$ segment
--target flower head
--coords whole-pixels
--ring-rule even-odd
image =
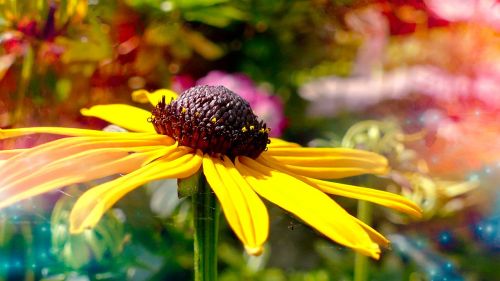
[[[206,76],[199,79],[196,84],[199,85],[213,85],[211,86],[221,85],[236,93],[249,103],[256,115],[260,117],[269,127],[273,129],[269,134],[273,137],[277,137],[281,136],[286,126],[286,122],[284,114],[283,102],[276,96],[271,95],[270,93],[261,88],[257,87],[251,79],[246,75],[241,73],[231,74],[220,71],[211,71]]]
[[[199,86],[187,90],[177,99],[168,104],[162,99],[153,111],[153,116],[151,120],[157,133],[173,137],[180,145],[202,150],[204,153],[226,155],[231,157],[242,156],[256,157],[264,151],[269,141],[268,136],[269,130],[262,121],[258,121],[248,102],[233,92],[222,86]]]
[[[195,174],[201,167],[210,186],[217,197],[229,224],[249,254],[259,255],[268,236],[269,216],[261,197],[292,213],[330,239],[371,257],[378,258],[380,254],[379,245],[386,246],[389,242],[381,234],[349,214],[330,198],[328,194],[345,196],[377,203],[416,216],[421,216],[420,208],[405,198],[387,192],[321,180],[340,178],[368,173],[385,174],[388,168],[386,158],[374,153],[346,148],[306,148],[278,139],[268,137],[265,124],[257,120],[247,103],[231,91],[221,87],[199,86],[185,92],[179,96],[167,90],[160,90],[151,94],[145,91],[138,91],[133,94],[134,101],[151,102],[155,107],[152,113],[127,105],[118,104],[100,105],[82,110],[82,114],[100,118],[135,132],[110,132],[71,128],[41,127],[0,130],[0,139],[36,133],[46,133],[70,136],[28,149],[8,150],[0,151],[0,207],[71,184],[118,174],[122,176],[98,185],[88,190],[78,199],[70,215],[71,232],[78,233],[96,225],[106,210],[132,190],[153,180],[168,178],[185,178]]]

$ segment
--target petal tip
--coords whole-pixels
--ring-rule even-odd
[[[381,255],[381,251],[380,246],[376,243],[372,243],[365,245],[361,246],[361,245],[356,247],[352,247],[355,251],[363,255],[368,256],[376,260],[379,260]]]
[[[88,229],[91,229],[98,224],[102,216],[106,210],[104,204],[94,204],[96,205],[88,204],[85,200],[89,193],[89,190],[78,199],[70,213],[69,220],[70,227],[69,229],[70,233],[74,234],[78,234],[83,232]]]
[[[146,103],[149,101],[147,96],[149,93],[149,92],[143,89],[139,90],[137,90],[132,92],[132,100],[135,102],[142,103]]]
[[[403,201],[403,202],[407,207],[407,209],[405,210],[400,210],[403,212],[409,215],[413,218],[419,220],[417,219],[422,219],[423,217],[424,212],[421,206],[417,203],[408,198],[404,197],[402,198],[404,198],[406,202]]]
[[[372,258],[376,260],[379,260],[381,255],[381,250],[379,245],[375,243],[374,243],[370,245],[367,250],[368,252],[367,254]]]
[[[70,234],[74,235],[83,233],[85,229],[89,229],[90,228],[85,228],[81,226],[83,225],[75,225],[74,223],[70,223],[70,227],[69,230]]]
[[[423,217],[423,209],[419,206],[417,205],[415,209],[415,212],[411,214],[414,219],[422,219]]]
[[[90,109],[86,108],[82,108],[80,111],[80,113],[84,116],[89,116],[90,114]]]
[[[95,226],[99,221],[90,222],[88,219],[83,221],[78,222],[71,218],[71,215],[70,217],[70,221],[69,232],[72,234],[80,234],[88,230],[90,230],[94,228]]]
[[[164,97],[167,104],[172,100],[177,98],[178,94],[170,90],[166,89],[160,89],[153,92],[152,93],[146,90],[142,89],[141,90],[137,90],[133,92],[132,93],[132,100],[136,102],[143,103],[147,103],[148,101],[151,105],[156,106],[157,103]]]
[[[264,249],[263,248],[262,246],[249,246],[245,245],[245,251],[250,255],[254,256],[258,256],[262,254]]]

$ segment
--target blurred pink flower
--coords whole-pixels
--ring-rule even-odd
[[[270,135],[273,137],[278,137],[282,134],[286,124],[286,120],[284,114],[284,109],[283,104],[280,98],[272,95],[264,89],[257,87],[251,79],[244,74],[239,73],[235,74],[231,74],[220,71],[211,71],[206,76],[199,79],[196,83],[196,85],[222,85],[243,97],[243,98],[249,102],[255,114],[264,121],[271,130]]]
[[[380,69],[382,67],[385,50],[389,39],[389,23],[387,19],[379,8],[375,6],[369,6],[363,9],[355,10],[347,14],[344,18],[349,29],[361,35],[363,39],[362,43],[359,47],[357,57],[353,67],[352,74],[355,75],[367,75],[376,69]]]
[[[446,105],[442,110],[430,109],[423,113],[420,120],[425,128],[427,128],[430,134],[434,134],[431,142],[425,142],[424,146],[420,148],[423,156],[427,158],[427,162],[430,169],[433,173],[442,175],[449,174],[464,174],[471,171],[476,171],[482,168],[486,165],[497,164],[500,159],[500,143],[497,141],[500,130],[498,123],[499,110],[489,110],[479,105],[453,103]]]
[[[498,0],[424,0],[429,10],[441,18],[451,22],[476,22],[485,24],[497,29],[500,29],[500,4]]]
[[[180,93],[196,85],[196,83],[194,79],[189,75],[185,74],[181,75],[177,75],[173,77],[172,76],[171,85],[171,89],[176,92]]]
[[[383,73],[376,75],[344,78],[332,76],[333,77],[324,77],[310,82],[300,87],[299,94],[305,99],[311,102],[308,111],[311,115],[320,116],[333,116],[344,110],[349,111],[360,111],[385,99],[392,99],[404,97],[409,93],[410,86],[409,79],[408,70],[400,70],[395,72]]]
[[[309,109],[310,113],[317,115],[333,115],[342,110],[358,111],[384,100],[404,98],[412,93],[427,95],[439,102],[451,102],[471,99],[478,100],[493,109],[500,109],[500,72],[499,63],[493,63],[478,65],[474,72],[468,75],[462,74],[452,74],[440,68],[429,65],[401,68],[388,72],[369,76],[344,78],[334,77],[327,77],[318,79],[302,86],[299,90],[300,96],[312,102]]]

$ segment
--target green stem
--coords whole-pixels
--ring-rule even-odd
[[[28,90],[34,64],[34,52],[33,47],[29,46],[24,57],[21,71],[21,75],[19,83],[19,88],[17,94],[16,108],[14,112],[13,121],[15,125],[23,121],[23,115],[25,110],[23,106],[24,101]]]
[[[27,281],[31,281],[35,280],[35,272],[33,267],[31,266],[35,263],[34,255],[33,250],[34,252],[34,244],[33,229],[31,224],[22,224],[21,227],[21,232],[25,241],[26,249],[26,256],[25,263],[26,261],[25,272],[25,276],[24,280]]]
[[[367,256],[356,252],[355,256],[354,279],[354,281],[367,281],[369,276],[369,261]],[[371,204],[365,201],[358,201],[358,207],[357,214],[357,218],[370,225],[372,218],[372,208]]]
[[[199,176],[197,192],[192,196],[194,221],[194,261],[195,281],[213,281],[217,280],[217,245],[218,235],[219,209],[216,198],[208,184],[203,174]]]

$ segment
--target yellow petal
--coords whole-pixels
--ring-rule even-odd
[[[309,177],[324,179],[334,179],[360,175],[368,173],[382,175],[388,172],[388,164],[387,159],[380,155],[370,152],[346,148],[324,148],[280,147],[271,147],[260,156],[280,166],[279,170],[285,170],[297,174]]]
[[[379,154],[367,151],[348,148],[322,148],[300,147],[269,147],[268,151],[264,152],[269,156],[308,157],[352,157],[369,159],[370,161],[387,165],[387,159]]]
[[[297,174],[320,179],[335,179],[367,174],[373,174],[382,175],[387,173],[388,167],[386,163],[377,162],[373,162],[368,159],[364,159],[350,156],[348,157],[323,157],[319,156],[315,157],[301,156],[293,156],[289,157],[283,156],[268,156],[264,152],[260,157],[272,162],[281,167],[278,170],[286,170]]]
[[[153,151],[129,154],[128,150],[112,148],[113,149],[99,149],[89,152],[88,151],[65,158],[50,164],[49,166],[31,173],[25,173],[23,177],[19,177],[14,181],[8,182],[0,187],[0,209],[22,200],[62,187],[72,184],[84,182],[104,177],[121,173],[129,173],[154,159],[159,157],[165,153],[165,148],[161,148]]]
[[[289,147],[300,147],[300,145],[295,143],[289,142],[286,141],[278,138],[268,138],[270,139],[270,143],[266,146],[269,147],[276,148],[280,147],[284,148]]]
[[[388,192],[374,189],[339,183],[319,180],[312,178],[306,177],[284,169],[300,180],[326,193],[362,200],[368,201],[406,213],[416,217],[421,217],[421,210],[419,206],[413,202],[402,196]],[[283,171],[283,166],[274,161],[270,160],[268,157],[259,157],[258,161],[263,164],[270,167]]]
[[[133,190],[141,185],[154,180],[166,178],[184,178],[190,176],[200,169],[202,158],[202,154],[199,150],[196,154],[192,152],[177,150],[177,151],[159,159],[143,167],[117,179],[97,186],[89,190],[82,195],[75,204],[70,215],[70,231],[73,233],[79,233],[86,229],[95,226],[106,211],[121,198]],[[175,155],[175,157],[170,156]]]
[[[147,120],[151,117],[151,113],[145,110],[125,104],[111,104],[107,105],[100,105],[94,106],[88,109],[81,109],[81,115],[96,117],[131,131],[140,132],[149,132],[154,133],[155,131],[153,125]]]
[[[83,136],[106,137],[112,137],[125,138],[133,136],[138,137],[138,136],[153,135],[150,133],[145,133],[123,132],[108,132],[99,130],[83,129],[77,128],[55,127],[30,127],[26,128],[6,129],[0,129],[0,139],[4,139],[17,137],[27,135],[42,133],[58,135],[69,136]]]
[[[361,253],[372,257],[378,259],[380,254],[380,249],[378,245],[372,241],[365,229],[358,224],[348,213],[324,193],[291,176],[286,174],[262,165],[252,159],[245,157],[237,157],[236,162],[236,167],[245,179],[256,192],[261,196],[295,215],[329,238],[341,244],[351,248]]]
[[[6,165],[0,172],[0,185],[13,178],[20,177],[26,174],[41,168],[55,161],[83,151],[99,148],[126,147],[132,151],[133,147],[146,146],[169,146],[173,144],[173,139],[159,135],[141,136],[135,136],[135,138],[129,139],[125,138],[121,135],[115,135],[120,138],[109,137],[105,138],[93,137],[73,137],[56,140],[27,150],[7,160]],[[123,134],[129,136],[134,134]]]
[[[365,223],[357,218],[355,217],[351,217],[362,227],[363,227],[373,241],[374,241],[378,244],[384,247],[389,247],[390,243],[390,241],[381,234]]]
[[[320,179],[338,179],[348,177],[356,176],[366,174],[375,174],[382,175],[387,173],[387,169],[368,169],[353,167],[310,167],[287,165],[283,165],[284,169],[288,170],[297,174]]]
[[[4,150],[0,151],[0,160],[5,160],[15,156],[26,151],[28,149],[13,149],[9,150]]]
[[[314,157],[308,156],[273,156],[265,154],[263,156],[273,159],[278,162],[286,165],[290,165],[310,167],[356,167],[368,169],[378,169],[380,168],[387,169],[387,162],[375,161],[369,158],[362,157],[348,156],[324,156],[322,157],[318,156]]]
[[[422,209],[417,204],[402,196],[388,192],[380,190],[344,184],[324,181],[312,179],[308,179],[307,182],[311,185],[326,193],[333,194],[356,199],[368,201],[411,215],[416,218],[422,218]]]
[[[135,91],[132,93],[132,97],[133,101],[141,103],[145,103],[149,102],[151,105],[155,106],[161,101],[163,96],[165,97],[165,101],[167,105],[168,104],[173,100],[177,99],[178,95],[174,92],[170,90],[166,89],[161,89],[155,91],[151,93],[145,90],[139,90]]]
[[[215,193],[221,205],[226,218],[230,226],[245,246],[246,251],[252,255],[258,255],[262,253],[263,245],[267,239],[269,228],[269,219],[266,207],[261,200],[239,173],[230,159],[226,155],[223,160],[205,155],[203,162],[203,171],[212,189]]]

